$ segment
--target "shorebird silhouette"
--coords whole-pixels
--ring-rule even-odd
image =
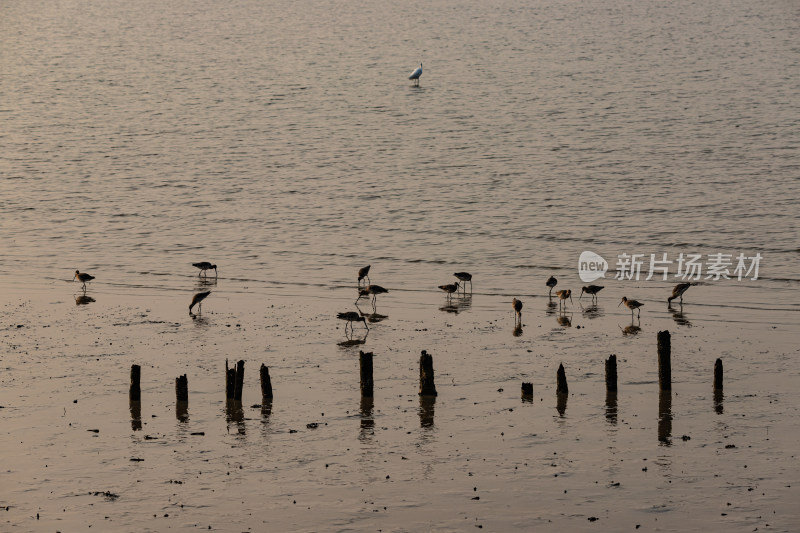
[[[378,285],[369,285],[364,288],[359,290],[359,295],[355,303],[357,304],[360,299],[371,294],[373,296],[372,301],[373,309],[376,305],[376,299],[378,294],[382,294],[390,292],[388,290]]]
[[[567,289],[564,290],[560,290],[556,293],[560,300],[559,304],[561,305],[563,303],[565,308],[565,301],[568,297],[572,303],[571,292],[571,290]]]
[[[644,304],[640,302],[635,300],[630,300],[626,298],[628,297],[623,296],[620,303],[618,307],[624,303],[631,311],[632,317],[633,319],[633,311],[637,309],[638,316],[640,316],[640,309]]]
[[[455,272],[454,276],[464,283],[463,289],[465,290],[466,281],[470,283],[470,289],[472,293],[472,276],[470,273],[464,272]]]
[[[449,299],[453,293],[457,291],[459,287],[459,286],[458,282],[454,284],[449,284],[438,286],[438,288],[439,288],[447,293],[447,298]]]
[[[549,295],[552,295],[552,289],[556,286],[558,281],[557,280],[554,276],[550,276],[546,282],[546,286],[550,287]]]
[[[583,292],[587,293],[591,295],[593,300],[595,299],[597,295],[605,286],[591,285],[582,287],[581,295],[578,299],[582,298]]]
[[[202,275],[206,275],[206,271],[211,269],[215,269],[215,278],[217,275],[217,265],[211,263],[206,261],[202,261],[204,262],[192,263],[192,265],[200,270],[198,276]]]
[[[514,298],[512,301],[512,306],[515,312],[515,325],[518,321],[521,326],[521,310],[523,306],[523,305],[521,301]]]
[[[673,288],[672,295],[667,299],[668,303],[677,298],[680,298],[680,303],[682,303],[683,298],[683,294],[690,288],[692,284],[687,282],[688,283],[679,283]]]
[[[364,282],[367,284],[371,283],[371,282],[368,275],[371,265],[367,265],[367,266],[360,268],[358,272],[358,285],[360,288],[362,280],[366,277],[368,281]]]
[[[422,63],[420,63],[420,66],[416,69],[409,75],[409,79],[415,81],[415,86],[419,86],[419,79],[422,74],[423,70],[422,67]]]
[[[191,303],[189,307],[189,313],[192,314],[192,308],[196,305],[198,305],[198,313],[200,313],[202,308],[202,301],[210,295],[212,291],[206,291],[200,292],[195,294],[192,299]]]
[[[360,321],[364,323],[365,328],[369,331],[366,317],[362,316],[357,312],[351,311],[346,312],[341,312],[337,314],[337,318],[343,320],[347,321],[345,328],[345,332],[346,334],[348,325],[350,326],[351,332],[353,327],[352,323],[355,321]]]
[[[77,278],[77,279],[83,283],[83,288],[85,292],[86,289],[86,283],[94,279],[95,279],[95,277],[87,273],[81,273],[77,270],[76,270],[74,275],[73,280]]]

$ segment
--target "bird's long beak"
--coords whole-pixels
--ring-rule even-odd
[[[580,299],[581,299],[584,292],[584,291],[583,289],[579,298]]]
[[[572,298],[570,294],[570,297],[571,303],[574,303]]]
[[[621,305],[622,301],[622,299],[618,305],[618,307]]]

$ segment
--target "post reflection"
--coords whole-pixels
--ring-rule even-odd
[[[420,424],[421,428],[429,428],[433,427],[434,423],[435,406],[436,398],[435,396],[420,395],[420,406],[419,410]]]
[[[262,400],[261,409],[262,421],[265,425],[269,423],[272,412],[273,403],[273,399],[269,397],[263,397]]]
[[[557,403],[556,407],[560,417],[562,418],[565,417],[565,414],[567,406],[568,394],[561,392],[557,392]]]
[[[138,431],[142,430],[141,409],[141,401],[130,401],[131,426],[133,431]]]
[[[245,435],[246,431],[243,406],[241,401],[231,400],[230,399],[226,401],[225,411],[228,434],[231,432],[231,426],[235,426],[237,433],[241,435]]]
[[[724,398],[724,394],[722,389],[715,389],[713,393],[713,400],[715,412],[720,415],[724,413],[724,407],[723,402]]]
[[[671,390],[660,390],[659,395],[658,428],[658,440],[660,445],[669,446],[671,445],[672,426],[672,415],[671,411],[672,403]]]
[[[189,418],[188,409],[188,402],[184,401],[176,401],[176,418],[179,422],[183,423],[188,422]]]
[[[606,391],[605,410],[605,414],[607,422],[612,425],[616,425],[618,416],[618,395],[617,391],[608,390]]]
[[[359,440],[369,440],[374,434],[374,417],[373,413],[374,405],[374,398],[362,396],[360,403],[360,409],[359,413],[360,417],[360,431]]]

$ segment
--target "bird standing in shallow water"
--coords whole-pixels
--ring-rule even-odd
[[[200,270],[198,276],[202,275],[200,274],[206,275],[206,271],[211,269],[215,269],[215,278],[217,275],[217,265],[205,261],[203,262],[193,263],[192,265]]]
[[[371,283],[371,282],[368,275],[371,265],[367,265],[367,266],[360,268],[358,272],[358,285],[360,288],[362,280],[366,277],[368,281],[364,282],[367,284]]]
[[[80,273],[77,269],[73,278],[73,280],[77,278],[77,279],[83,283],[83,289],[86,290],[86,283],[91,280],[95,279],[95,277],[87,273]]]
[[[571,292],[571,290],[567,289],[565,290],[561,290],[556,293],[560,300],[559,304],[563,303],[565,308],[565,301],[568,297],[572,303]]]
[[[464,272],[457,272],[453,275],[465,284],[464,285],[463,287],[465,292],[465,286],[466,282],[469,282],[471,291],[472,293],[472,276],[470,273]]]
[[[633,310],[637,310],[638,316],[640,316],[640,309],[644,304],[640,302],[635,300],[630,300],[626,298],[628,297],[623,296],[620,303],[618,307],[624,303],[631,311],[632,317],[633,319]]]
[[[369,285],[364,288],[359,290],[359,295],[355,303],[357,304],[361,297],[367,296],[372,294],[373,298],[372,300],[373,308],[376,306],[376,299],[378,294],[388,293],[388,290],[378,285]]]
[[[453,283],[455,284],[450,284],[442,285],[437,288],[439,288],[447,293],[448,300],[451,297],[452,293],[456,292],[459,288],[459,284],[457,283]]]
[[[515,312],[515,325],[518,321],[521,326],[521,310],[523,306],[523,305],[521,301],[514,298],[512,301],[512,306]]]
[[[337,318],[344,320],[348,322],[345,327],[345,334],[347,331],[347,326],[349,325],[352,333],[352,322],[356,321],[360,321],[364,323],[365,328],[369,331],[366,320],[366,317],[360,315],[358,312],[349,311],[347,312],[341,312],[337,314]]]
[[[595,299],[597,294],[604,288],[604,286],[592,285],[582,287],[581,295],[578,299],[582,298],[583,292],[587,293],[591,295],[593,300]]]
[[[416,86],[419,86],[419,79],[422,74],[422,62],[419,67],[412,72],[409,77],[410,80],[414,80]]]
[[[196,293],[193,298],[189,307],[189,313],[192,314],[192,308],[196,305],[198,305],[198,312],[201,312],[202,306],[202,301],[211,294],[211,291],[206,291],[204,292]]]
[[[549,293],[550,297],[552,294],[552,290],[557,284],[557,280],[554,276],[550,276],[546,282],[546,287],[547,285],[550,289]]]
[[[671,303],[672,299],[680,298],[680,303],[682,303],[682,297],[685,292],[690,288],[692,284],[687,282],[688,283],[680,283],[676,285],[673,289],[671,297],[668,298],[668,303]]]

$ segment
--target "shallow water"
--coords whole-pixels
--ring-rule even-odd
[[[28,0],[0,5],[0,359],[3,530],[150,530],[208,528],[223,530],[499,530],[543,528],[619,530],[641,524],[644,530],[797,529],[797,456],[798,216],[797,8],[790,3],[713,5],[696,2],[481,3],[137,2],[70,0],[54,4]],[[614,280],[615,259],[621,254],[683,254],[762,254],[758,279],[699,279],[681,306],[665,306],[677,264],[666,279]],[[355,272],[372,263],[371,281],[388,287],[365,343],[348,345],[335,312],[353,309]],[[672,330],[675,384],[668,417],[660,416],[655,353],[656,331]],[[578,256],[585,250],[597,251],[611,263],[597,307],[579,299]],[[241,411],[226,411],[222,378],[225,359],[246,359],[248,384]],[[417,363],[423,348],[434,355],[440,394],[433,406],[419,404]],[[371,408],[358,400],[358,349],[376,353],[376,399]],[[132,363],[143,365],[142,429],[134,429],[127,398],[128,372]],[[435,289],[463,269],[475,274],[474,294],[451,303]],[[613,352],[622,359],[616,417],[604,393],[603,360]],[[575,293],[564,315],[551,307],[543,281],[552,274]],[[261,412],[256,369],[268,363],[277,389],[271,413]],[[190,382],[189,420],[176,419],[172,380],[185,372]],[[572,389],[563,417],[557,410],[554,373],[563,361]],[[727,365],[725,397],[715,405],[709,377],[717,356]],[[191,264],[204,259],[219,264],[219,279],[202,283]],[[196,320],[185,313],[192,292],[213,290]],[[617,304],[623,294],[646,303],[639,322]],[[523,332],[514,337],[511,297],[523,299]],[[76,269],[96,275],[85,295],[71,279]],[[534,382],[534,403],[520,401],[522,380]],[[419,88],[405,78],[420,61],[425,67]]]

